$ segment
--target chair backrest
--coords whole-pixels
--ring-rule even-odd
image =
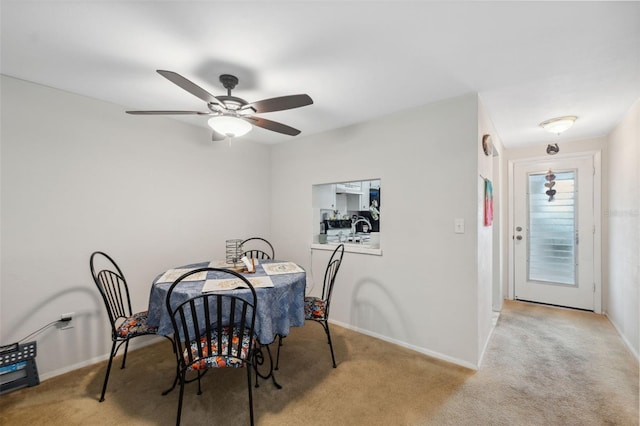
[[[201,268],[182,275],[169,288],[166,299],[166,306],[171,318],[174,330],[175,341],[179,356],[180,368],[207,369],[210,362],[214,362],[219,366],[230,366],[241,363],[250,362],[254,345],[254,329],[257,299],[255,289],[245,277],[231,270],[214,268]],[[239,285],[247,287],[247,291],[242,294],[233,294],[222,291],[214,293],[200,293],[186,300],[177,295],[176,290],[187,277],[202,272],[215,272],[215,279],[229,279],[238,280]]]
[[[95,283],[102,297],[107,311],[112,328],[112,332],[115,337],[118,324],[118,320],[126,318],[132,315],[132,311],[128,286],[125,277],[121,270],[112,258],[105,253],[100,251],[95,251],[90,258],[90,268]]]
[[[254,237],[246,239],[242,242],[243,254],[249,258],[262,259],[275,259],[275,252],[273,247],[271,243],[265,239],[258,237]]]
[[[336,276],[340,267],[344,253],[344,244],[340,244],[333,252],[326,268],[324,278],[322,295],[322,299],[326,302],[325,315],[328,316],[331,298]]]

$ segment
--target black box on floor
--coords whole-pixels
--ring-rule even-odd
[[[40,383],[35,359],[36,355],[36,341],[21,344],[17,343],[3,346],[0,346],[0,395],[26,386],[34,386]]]

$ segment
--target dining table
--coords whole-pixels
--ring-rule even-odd
[[[157,335],[174,335],[173,325],[165,301],[169,289],[176,279],[187,272],[202,268],[232,269],[239,272],[253,284],[257,299],[255,331],[259,345],[258,352],[256,356],[258,365],[267,361],[262,350],[267,351],[269,366],[266,373],[261,373],[257,368],[255,372],[265,379],[270,377],[276,387],[281,388],[275,379],[273,372],[273,361],[269,345],[275,341],[276,337],[289,335],[291,327],[299,327],[305,325],[304,302],[306,286],[306,271],[294,262],[266,259],[253,259],[255,267],[252,273],[244,272],[236,265],[229,265],[223,260],[205,261],[172,268],[158,275],[153,281],[150,293],[148,311],[148,324],[153,327],[158,327]],[[210,281],[215,281],[216,272],[211,271],[204,275],[196,274],[192,275],[175,288],[172,297],[172,303],[178,304],[200,294],[204,291],[211,291],[240,296],[250,294],[250,290],[246,288],[220,289],[209,289],[204,286]],[[163,393],[168,393],[170,389]]]

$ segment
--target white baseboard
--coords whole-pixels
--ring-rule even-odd
[[[606,312],[605,311],[604,315],[613,326],[616,331],[621,338],[627,348],[636,359],[640,364],[640,357],[638,353],[633,347],[622,332],[621,330],[615,322],[610,318]]]
[[[339,321],[330,320],[329,322],[338,326],[366,335],[412,350],[419,353],[468,368],[474,370],[478,370],[479,366],[473,364],[468,362],[417,346],[408,344],[408,343],[394,339],[353,326],[349,324],[339,322]]]
[[[478,363],[478,366],[481,366],[488,346],[490,341],[491,341],[492,336],[497,324],[495,323],[497,322],[492,322],[492,326],[489,335],[488,335],[483,347],[482,351],[481,351]]]
[[[75,370],[107,360],[110,357],[108,353],[72,365],[66,366],[63,368],[52,371],[39,375],[40,382],[49,379]],[[167,340],[164,338],[151,336],[147,338],[139,338],[131,340],[129,347],[128,354],[134,351],[158,342],[161,340]],[[118,356],[123,353],[122,348],[118,352]],[[109,348],[111,345],[109,342]]]
[[[413,345],[356,327],[342,322],[331,320],[330,323],[375,338],[412,350],[416,352],[474,370],[478,370],[479,366],[463,360]],[[69,372],[80,368],[107,360],[110,354],[105,354],[69,366],[40,375],[40,380],[43,381]],[[147,339],[135,339],[131,341],[129,349],[130,352],[158,342],[165,339],[159,337],[151,337]],[[487,345],[490,339],[486,339],[485,350]]]

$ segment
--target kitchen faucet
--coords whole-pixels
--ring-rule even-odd
[[[372,226],[369,220],[361,216],[358,216],[357,219],[352,221],[351,228],[351,234],[354,238],[356,234],[356,225],[361,222],[365,222],[369,227],[369,230],[372,230]]]

